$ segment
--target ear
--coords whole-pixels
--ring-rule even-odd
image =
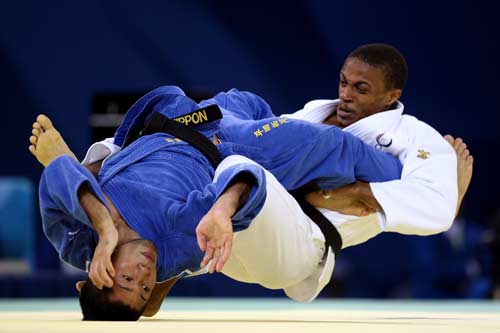
[[[402,90],[400,89],[394,89],[390,91],[387,97],[388,97],[388,104],[391,105],[397,101],[401,96],[402,94]]]
[[[86,281],[78,281],[75,286],[78,292],[79,294],[81,290]]]

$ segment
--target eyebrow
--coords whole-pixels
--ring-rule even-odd
[[[129,288],[121,285],[119,283],[118,285],[119,287],[130,292],[132,292],[132,289]]]
[[[371,87],[371,84],[369,82],[365,81],[359,81],[354,84],[356,86],[360,86],[361,84],[365,84]],[[343,80],[349,81],[348,80],[343,72],[341,70],[340,74]]]

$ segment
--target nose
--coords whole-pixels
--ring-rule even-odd
[[[347,102],[353,101],[352,100],[352,89],[349,84],[344,87],[341,86],[339,89],[339,97],[342,101]]]

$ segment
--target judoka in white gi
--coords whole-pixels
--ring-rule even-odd
[[[314,100],[307,103],[304,108],[289,116],[293,118],[340,127],[360,138],[367,144],[397,156],[403,164],[403,172],[400,180],[380,183],[357,183],[338,190],[319,193],[308,196],[317,207],[336,207],[332,200],[347,195],[353,200],[361,200],[374,207],[380,206],[379,211],[358,221],[351,221],[354,217],[340,214],[328,209],[320,210],[339,230],[343,237],[343,248],[363,242],[384,231],[415,235],[430,235],[445,231],[451,226],[471,179],[473,160],[461,139],[454,140],[451,136],[443,137],[429,125],[410,115],[403,115],[404,105],[399,101],[407,76],[407,66],[404,57],[394,47],[384,44],[370,44],[362,46],[351,52],[345,61],[340,73],[339,84],[339,100]],[[333,199],[324,199],[325,194]],[[457,162],[459,173],[457,181]]]

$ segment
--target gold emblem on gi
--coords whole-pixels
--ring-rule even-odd
[[[425,150],[421,149],[418,150],[419,154],[418,153],[417,158],[424,159],[424,160],[427,159],[430,153],[431,152],[426,152]]]
[[[272,129],[279,127],[279,126],[287,123],[287,119],[282,117],[269,123],[270,124],[264,124],[262,127],[262,129],[260,128],[254,131],[253,133],[257,138],[262,136],[266,133],[272,131]]]

